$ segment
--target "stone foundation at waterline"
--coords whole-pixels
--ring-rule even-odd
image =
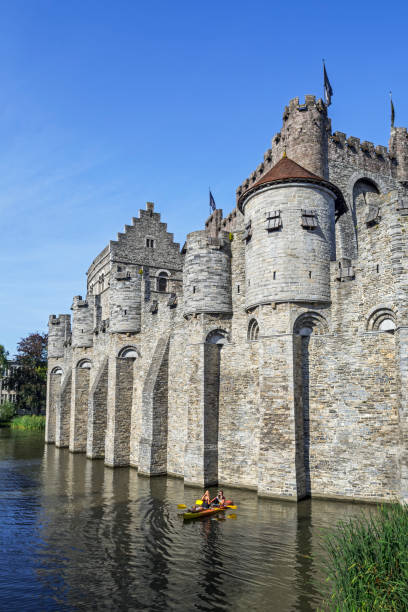
[[[169,474],[201,487],[211,484],[252,488],[261,495],[297,501],[308,496],[365,500],[408,500],[408,141],[406,128],[392,128],[389,149],[332,131],[325,104],[308,95],[302,105],[296,97],[284,111],[282,131],[275,135],[262,163],[238,189],[236,207],[224,218],[221,210],[215,210],[201,230],[190,233],[181,250],[151,203],[94,259],[87,273],[87,297],[74,296],[72,326],[69,314],[49,317],[49,356],[46,441],[106,462],[109,467],[131,466],[146,476]]]

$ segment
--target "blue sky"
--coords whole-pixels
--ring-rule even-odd
[[[0,0],[0,263],[1,267],[0,342],[13,354],[17,340],[33,331],[45,331],[49,314],[68,312],[74,295],[85,293],[85,271],[94,257],[150,199],[180,243],[188,232],[202,227],[208,213],[208,187],[210,183],[218,207],[226,212],[233,208],[235,189],[261,161],[274,133],[280,130],[283,106],[293,97],[308,94],[322,95],[321,57],[325,57],[334,95],[330,112],[333,128],[378,144],[389,143],[389,89],[393,91],[397,125],[408,125],[407,32],[407,4],[403,2],[278,2],[202,2],[114,0],[70,0],[66,2],[42,0]]]

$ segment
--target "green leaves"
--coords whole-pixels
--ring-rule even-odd
[[[33,333],[25,338],[21,339],[17,346],[17,354],[16,359],[17,367],[12,368],[9,376],[5,381],[5,385],[8,389],[17,391],[17,408],[27,410],[38,415],[45,406],[46,392],[47,360],[47,334]]]
[[[339,609],[343,612],[361,610],[399,611],[408,609],[408,506],[397,503],[380,506],[369,515],[340,522],[335,529],[324,536],[322,544],[325,551],[325,567],[329,589],[325,596],[330,609]]]

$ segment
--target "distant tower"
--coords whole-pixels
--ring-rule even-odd
[[[91,347],[93,343],[94,315],[94,308],[95,296],[89,294],[87,300],[83,300],[81,296],[74,296],[71,308],[73,312],[72,341],[72,348],[80,348]]]
[[[184,291],[184,314],[199,313],[219,313],[228,314],[232,313],[231,278],[231,250],[228,232],[219,232],[218,237],[209,236],[205,230],[188,233],[186,246],[187,250],[185,258],[183,283]]]
[[[239,206],[245,216],[246,264],[247,287],[246,292],[246,308],[273,302],[315,302],[326,303],[330,301],[330,261],[335,259],[335,208],[343,210],[345,205],[338,189],[330,183],[309,172],[285,156],[250,189],[239,198]]]
[[[326,106],[320,98],[317,102],[314,95],[305,95],[305,104],[299,104],[299,98],[292,99],[284,109],[282,131],[273,138],[272,145],[273,161],[275,165],[285,152],[288,157],[311,172],[323,178],[328,179],[328,135],[331,129]]]
[[[49,316],[48,331],[48,358],[58,358],[64,356],[64,343],[69,339],[71,332],[70,320],[71,318],[69,314],[62,314],[57,317],[54,315]]]
[[[111,278],[110,287],[110,332],[115,333],[139,332],[141,327],[141,275],[138,274],[132,278],[129,272],[118,272]]]
[[[395,157],[397,164],[397,171],[396,169],[397,178],[401,181],[408,181],[408,133],[406,127],[392,127],[389,144],[390,153]]]

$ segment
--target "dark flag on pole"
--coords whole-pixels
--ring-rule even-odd
[[[392,129],[394,127],[395,115],[395,111],[392,98],[392,93],[390,90],[390,95],[391,113],[391,125]]]
[[[333,94],[333,91],[329,80],[328,77],[325,66],[325,62],[323,59],[324,79],[324,88],[325,102],[328,107],[331,103],[331,98]]]
[[[216,209],[216,204],[210,189],[209,194],[209,203],[211,211],[215,211]]]

